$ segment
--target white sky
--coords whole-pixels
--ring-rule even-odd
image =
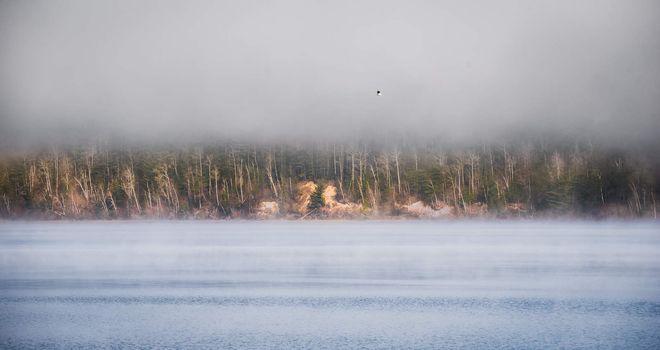
[[[0,136],[9,142],[51,139],[68,139],[73,135],[114,134],[129,138],[167,138],[187,140],[202,137],[239,137],[248,139],[316,137],[319,133],[331,138],[370,134],[410,133],[421,136],[462,138],[539,130],[557,134],[579,131],[596,137],[652,138],[660,129],[660,2],[639,0],[519,1],[132,1],[55,0],[0,1]]]

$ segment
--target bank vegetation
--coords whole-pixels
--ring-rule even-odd
[[[431,143],[421,144],[398,143],[389,145],[364,143],[324,144],[248,144],[234,143],[139,147],[99,145],[4,152],[0,156],[0,217],[9,218],[90,219],[151,218],[357,218],[414,217],[437,218],[476,217],[657,217],[658,165],[639,152],[600,148],[586,143],[573,141],[549,145],[537,142],[499,143],[457,147]]]

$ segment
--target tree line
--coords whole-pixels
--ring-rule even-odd
[[[497,143],[458,147],[432,143],[408,144],[401,142],[395,144],[353,143],[262,144],[226,143],[160,147],[138,147],[97,145],[4,153],[0,155],[0,215],[6,218],[29,217],[58,218],[126,218],[130,217],[203,218],[250,217],[262,201],[277,201],[283,215],[293,214],[292,205],[296,200],[298,183],[310,181],[336,186],[338,201],[356,203],[373,215],[400,215],[401,205],[419,200],[431,207],[451,206],[459,216],[476,204],[484,205],[490,215],[501,215],[514,206],[523,215],[552,214],[586,216],[656,216],[658,166],[639,152],[606,149],[579,142],[548,144],[521,141],[517,143]]]

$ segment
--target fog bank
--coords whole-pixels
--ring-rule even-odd
[[[652,141],[660,126],[660,3],[654,1],[581,1],[577,3],[549,1],[409,1],[343,1],[321,2],[297,1],[183,1],[56,1],[0,2],[0,139],[0,148],[43,141],[68,142],[101,136],[131,140],[170,140],[188,141],[203,138],[238,138],[247,140],[336,139],[365,136],[388,137],[395,135],[452,139],[491,138],[532,133],[555,135],[580,134],[599,139]]]

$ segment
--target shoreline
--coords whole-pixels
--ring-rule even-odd
[[[490,216],[469,216],[434,218],[428,217],[394,216],[335,217],[308,217],[304,218],[292,216],[285,216],[268,218],[240,217],[197,218],[193,217],[163,217],[141,216],[111,218],[75,217],[40,217],[26,216],[5,218],[0,218],[0,223],[19,222],[99,222],[261,222],[265,223],[286,222],[427,222],[450,223],[495,222],[595,222],[636,222],[640,223],[647,222],[653,223],[660,222],[657,217],[649,216],[632,217],[628,216],[582,216],[560,215],[539,215],[535,216],[520,216],[512,217]]]

